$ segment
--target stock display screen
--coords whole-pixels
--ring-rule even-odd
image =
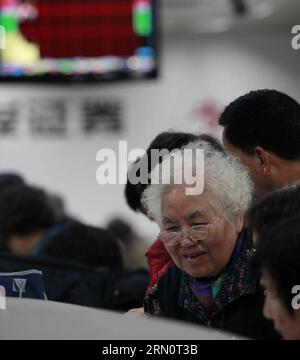
[[[19,79],[65,80],[72,79],[107,80],[119,78],[149,78],[157,76],[157,8],[155,0],[34,0],[30,1],[10,0],[0,0],[0,19],[1,39],[0,62],[0,79]]]

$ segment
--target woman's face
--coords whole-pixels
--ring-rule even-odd
[[[170,246],[166,244],[166,248],[174,262],[179,268],[193,277],[211,277],[220,274],[228,262],[243,224],[241,219],[237,225],[229,224],[223,217],[221,217],[217,222],[209,227],[208,237],[196,243],[191,241],[189,237],[183,235],[182,240],[179,244]],[[205,225],[213,222],[222,215],[221,210],[212,205],[212,199],[206,191],[200,195],[185,195],[185,185],[174,186],[169,192],[163,194],[161,205],[162,213],[162,230],[178,232],[189,232],[192,226],[199,225]]]
[[[275,330],[281,334],[284,339],[289,340],[300,340],[300,310],[294,310],[292,314],[287,310],[277,293],[276,287],[271,277],[264,271],[261,278],[261,285],[265,290],[265,299],[263,312],[265,317],[273,321]]]

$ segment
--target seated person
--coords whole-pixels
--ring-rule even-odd
[[[273,320],[275,329],[281,334],[284,339],[291,340],[300,340],[300,215],[284,221],[274,227],[269,233],[265,232],[259,237],[256,254],[253,259],[254,268],[261,270],[261,284],[265,290],[265,300],[263,312],[266,318]]]
[[[8,251],[14,254],[23,256],[35,254],[42,244],[47,242],[52,235],[57,232],[59,227],[57,224],[55,213],[49,201],[48,195],[41,189],[34,187],[20,184],[20,185],[11,186],[4,190],[0,194],[0,233],[2,241],[1,248],[2,251]]]
[[[66,227],[54,236],[51,239],[40,255],[50,256],[57,259],[73,262],[86,267],[93,268],[108,267],[117,278],[123,272],[123,262],[120,244],[109,232],[103,229],[79,223],[74,223]]]
[[[174,165],[170,168],[168,159],[164,158],[162,164],[154,169],[151,175],[152,184],[144,191],[143,203],[149,214],[159,225],[161,229],[159,236],[175,265],[169,268],[145,299],[144,304],[145,314],[163,316],[218,328],[255,339],[272,339],[278,338],[270,323],[262,317],[263,297],[256,274],[251,272],[249,261],[253,253],[252,240],[244,226],[243,217],[251,202],[252,183],[246,170],[237,159],[218,151],[211,145],[204,141],[189,145],[185,148],[204,149],[204,174],[202,165],[190,152],[183,155],[181,150],[172,155]],[[200,194],[189,195],[186,175],[196,173],[204,176],[204,191]],[[184,182],[178,184],[178,175],[184,163]]]
[[[114,295],[112,305],[115,310],[122,311],[127,311],[133,307],[142,306],[144,297],[149,279],[146,270],[138,269],[130,269],[124,268],[123,256],[120,243],[111,233],[106,230],[99,228],[78,223],[68,226],[51,239],[41,254],[47,256],[68,262],[72,262],[90,268],[100,268],[105,267],[109,269],[112,276],[114,291]]]

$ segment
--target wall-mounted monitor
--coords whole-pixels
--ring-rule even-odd
[[[158,73],[158,9],[157,0],[10,0],[0,0],[0,34],[1,38],[0,61],[0,81],[39,81],[56,82],[97,81],[121,79],[135,79],[156,77]]]

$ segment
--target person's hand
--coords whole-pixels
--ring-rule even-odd
[[[126,315],[130,315],[141,316],[141,317],[145,315],[143,307],[139,308],[137,308],[129,310],[126,314]]]

